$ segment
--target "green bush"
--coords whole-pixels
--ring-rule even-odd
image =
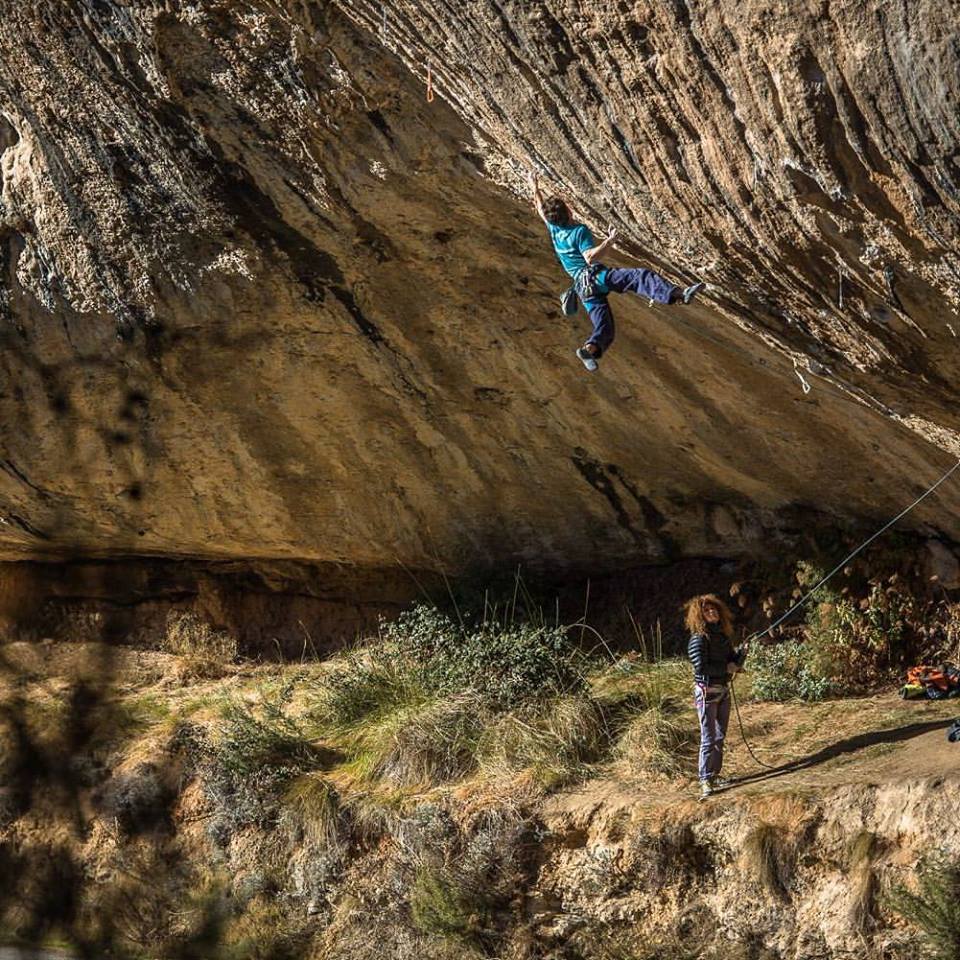
[[[474,771],[478,763],[504,771],[536,766],[550,782],[564,780],[598,751],[603,717],[585,693],[587,659],[563,628],[536,623],[501,623],[489,617],[473,624],[457,622],[434,607],[418,606],[390,623],[382,623],[380,637],[333,663],[317,684],[311,717],[320,736],[333,737],[346,752],[356,774],[363,779],[386,781],[400,786],[454,781]]]
[[[265,767],[284,767],[308,769],[315,764],[315,752],[297,725],[283,714],[282,705],[278,700],[264,700],[259,717],[247,704],[231,703],[224,708],[215,748],[216,761],[224,771],[238,778],[258,773]]]
[[[247,824],[270,825],[276,822],[283,795],[290,783],[302,774],[320,766],[321,757],[294,721],[282,712],[290,694],[289,687],[274,697],[265,697],[258,706],[234,702],[225,705],[216,734],[205,747],[206,755],[202,768],[205,789],[216,813],[209,826],[217,839],[225,843],[234,829]]]
[[[818,651],[811,644],[795,641],[786,641],[777,644],[757,647],[752,652],[747,664],[751,679],[751,692],[755,699],[767,701],[784,701],[794,699],[813,701],[822,700],[835,691],[831,680],[820,672]]]
[[[909,922],[920,928],[922,932],[924,953],[931,960],[960,960],[960,864],[940,859],[932,859],[919,870],[918,890],[914,892],[901,885],[894,888],[887,898],[888,906]]]
[[[807,609],[805,635],[809,650],[806,658],[815,674],[831,679],[833,693],[853,692],[888,678],[891,670],[899,665],[912,649],[917,623],[923,620],[917,599],[906,589],[897,574],[884,577],[873,577],[864,584],[866,593],[859,599],[828,584],[819,588],[813,596]],[[808,563],[799,563],[796,576],[800,589],[807,589],[822,578],[824,572]]]
[[[470,955],[488,941],[491,935],[492,903],[480,890],[472,889],[454,876],[454,868],[438,869],[422,865],[417,871],[410,895],[410,906],[414,926],[422,932],[429,933],[451,940]]]
[[[433,693],[444,694],[470,691],[481,694],[488,703],[508,707],[534,695],[569,693],[583,688],[586,659],[564,628],[524,623],[509,624],[488,620],[476,625],[458,623],[434,607],[419,605],[393,622],[382,624],[382,659],[400,664],[417,673],[426,689]]]
[[[348,656],[321,681],[313,717],[328,727],[344,730],[356,725],[360,721],[426,705],[440,697],[468,694],[475,696],[482,707],[497,710],[513,707],[533,698],[577,692],[583,689],[586,658],[562,628],[527,624],[505,625],[489,620],[473,626],[460,624],[435,608],[420,605],[400,616],[396,621],[381,624],[381,638]]]

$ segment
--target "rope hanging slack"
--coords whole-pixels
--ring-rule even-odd
[[[427,65],[426,86],[426,100],[428,103],[432,103],[434,99],[434,95],[431,64],[429,61]]]

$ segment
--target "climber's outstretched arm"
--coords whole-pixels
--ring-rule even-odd
[[[533,192],[533,198],[535,207],[538,214],[545,223],[549,223],[548,222],[543,210],[543,196],[540,188],[539,177],[535,169],[531,169],[528,176],[529,182]]]
[[[589,265],[595,260],[599,259],[613,243],[617,240],[618,236],[616,230],[611,230],[606,239],[599,244],[584,251],[583,250],[583,257]]]

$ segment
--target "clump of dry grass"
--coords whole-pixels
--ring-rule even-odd
[[[627,660],[599,672],[591,677],[590,694],[605,705],[617,734],[615,754],[634,775],[655,774],[674,776],[683,772],[692,760],[697,734],[697,725],[692,705],[692,685],[689,664],[680,660],[662,660],[653,663]]]
[[[542,788],[556,787],[569,782],[583,772],[587,764],[598,758],[609,740],[606,718],[599,704],[588,696],[572,694],[530,703],[495,719],[484,728],[479,747],[479,764],[482,775],[491,780],[509,780],[524,772]]]
[[[212,955],[227,960],[300,960],[307,955],[312,933],[308,919],[295,911],[272,896],[258,895],[245,903],[225,926],[223,935],[224,947]],[[193,956],[211,956],[196,952]]]
[[[302,832],[304,839],[314,847],[339,855],[345,851],[345,841],[342,835],[342,814],[339,795],[334,787],[321,773],[313,771],[299,777],[288,787],[284,798],[288,815],[294,819]]]
[[[162,651],[179,657],[177,671],[180,680],[195,680],[218,679],[224,675],[225,667],[236,659],[238,652],[237,638],[227,631],[214,628],[195,614],[188,612],[170,611],[167,618],[166,631],[159,645]]]
[[[352,757],[354,770],[362,779],[383,781],[398,786],[426,785],[444,783],[462,778],[475,769],[477,746],[485,718],[483,705],[476,696],[465,693],[406,704],[395,704],[395,709],[358,722],[345,731],[344,744]]]
[[[783,899],[787,893],[785,873],[786,866],[783,855],[783,838],[781,829],[767,822],[760,822],[746,837],[741,854],[741,865],[745,873],[754,879],[761,889],[774,898]]]
[[[862,932],[866,929],[872,918],[877,883],[874,865],[878,844],[876,836],[868,831],[860,831],[849,844],[847,857],[848,865],[848,877],[851,885],[852,895],[848,917],[850,924],[855,930]]]

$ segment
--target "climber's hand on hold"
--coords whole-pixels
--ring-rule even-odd
[[[531,166],[528,171],[528,180],[533,196],[533,203],[538,214],[546,223],[547,221],[543,208],[543,197],[540,186],[539,175],[535,167]]]

